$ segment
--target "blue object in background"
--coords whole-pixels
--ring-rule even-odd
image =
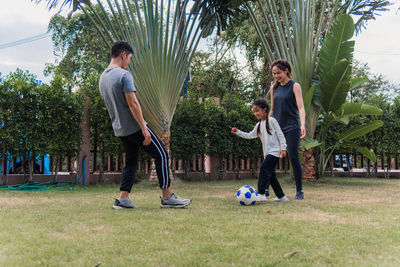
[[[343,170],[346,171],[351,170],[353,165],[353,162],[352,155],[349,156],[349,167],[348,169],[347,162],[347,158],[346,154],[342,154],[342,166],[340,166],[340,155],[335,155],[335,167],[343,167]]]
[[[50,167],[50,158],[48,154],[47,154],[43,156],[43,170],[41,173],[40,168],[41,155],[37,156],[34,162],[33,171],[34,174],[51,174]],[[21,157],[17,157],[15,161],[15,165],[14,172],[12,171],[14,163],[13,160],[7,160],[6,162],[6,166],[4,167],[6,175],[7,174],[19,174],[23,173]],[[0,171],[3,172],[3,169],[2,162],[0,162]],[[12,159],[12,156],[9,152],[8,155],[7,159]]]

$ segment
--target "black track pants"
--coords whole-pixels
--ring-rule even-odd
[[[126,154],[126,165],[123,169],[120,191],[124,191],[131,192],[132,187],[135,179],[137,169],[139,154],[139,148],[142,148],[146,153],[152,157],[155,161],[156,170],[160,188],[165,189],[170,186],[170,181],[168,163],[168,155],[164,147],[162,142],[154,133],[147,125],[147,127],[151,135],[151,143],[147,146],[143,146],[144,137],[141,130],[135,133],[128,136],[120,137],[122,143]]]

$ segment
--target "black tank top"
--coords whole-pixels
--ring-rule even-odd
[[[278,122],[282,130],[285,134],[292,130],[296,129],[300,130],[300,126],[299,113],[297,105],[295,96],[293,92],[293,86],[295,83],[292,79],[288,83],[283,86],[281,85],[273,89],[273,116]]]

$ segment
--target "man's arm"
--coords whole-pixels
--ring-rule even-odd
[[[149,145],[151,141],[151,136],[148,130],[145,122],[143,117],[141,107],[137,99],[136,94],[135,92],[127,92],[129,93],[125,93],[125,97],[130,110],[135,119],[138,123],[141,128],[142,132],[142,133],[145,138],[143,145]]]

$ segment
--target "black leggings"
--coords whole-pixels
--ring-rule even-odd
[[[289,160],[290,160],[293,171],[296,184],[296,190],[301,192],[302,188],[302,167],[300,162],[299,153],[300,135],[300,131],[299,129],[295,129],[285,133],[284,134],[284,135],[286,139],[288,152]]]
[[[135,133],[128,136],[120,137],[122,143],[126,154],[126,165],[123,169],[120,191],[124,191],[131,192],[132,187],[135,179],[137,169],[139,153],[139,148],[142,148],[146,153],[152,157],[155,161],[156,170],[160,188],[165,189],[170,186],[170,181],[168,163],[168,155],[162,143],[150,128],[147,126],[148,130],[151,135],[151,143],[146,146],[143,145],[144,137],[141,130]]]

